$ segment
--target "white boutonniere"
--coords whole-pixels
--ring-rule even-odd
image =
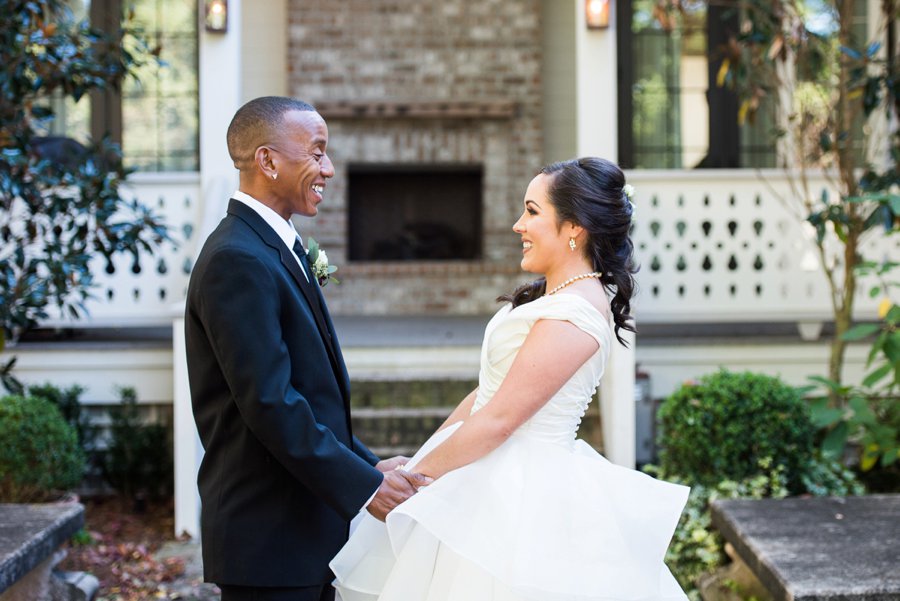
[[[327,256],[325,251],[321,249],[316,240],[310,237],[308,243],[307,257],[313,273],[322,288],[331,281],[339,283],[338,279],[331,275],[339,269],[335,266],[329,265]]]

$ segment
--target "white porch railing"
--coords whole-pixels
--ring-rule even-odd
[[[729,170],[671,172],[633,171],[627,177],[636,189],[636,222],[633,236],[636,256],[642,266],[637,278],[641,292],[635,300],[636,316],[642,322],[820,321],[831,317],[831,295],[814,243],[815,231],[791,193],[788,178],[780,171]],[[875,231],[863,248],[864,257],[873,261],[900,256],[900,239],[880,236]],[[874,281],[862,279],[856,306],[856,318],[874,318],[879,298],[871,299],[867,293]],[[810,189],[817,199],[827,187],[825,178],[815,178]]]
[[[790,200],[790,187],[782,171],[632,171],[627,176],[636,189],[635,255],[642,268],[637,276],[640,292],[634,303],[640,322],[820,321],[831,316],[830,292],[813,241],[814,229],[803,221],[798,204],[779,200],[778,195]],[[76,326],[169,325],[172,318],[172,307],[182,303],[205,217],[201,212],[199,175],[195,174],[139,174],[132,179],[129,191],[164,215],[171,227],[175,244],[166,243],[156,256],[143,258],[141,273],[134,273],[130,256],[116,257],[114,274],[105,274],[105,265],[98,261],[96,299],[87,302],[90,314],[84,322],[64,322]],[[900,238],[889,239],[875,234],[864,246],[865,257],[877,260],[900,256]],[[866,293],[874,281],[862,279],[856,306],[858,318],[874,317],[878,301]],[[827,183],[820,177],[811,186],[817,197]]]
[[[88,313],[83,319],[73,321],[68,317],[58,316],[43,323],[50,326],[64,325],[72,327],[171,326],[173,307],[183,303],[193,259],[196,255],[201,219],[200,186],[199,173],[149,173],[132,175],[122,193],[126,197],[133,196],[165,218],[171,229],[172,242],[167,242],[152,256],[145,253],[141,255],[140,272],[133,271],[133,261],[131,255],[119,255],[114,258],[115,273],[107,274],[105,260],[99,257],[92,263],[97,286],[92,291],[93,298],[86,302]]]

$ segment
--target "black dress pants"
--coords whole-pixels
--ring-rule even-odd
[[[329,584],[320,586],[296,588],[252,587],[224,585],[218,585],[222,593],[221,601],[335,601],[335,589]]]

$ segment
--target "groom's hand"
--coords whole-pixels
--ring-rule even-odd
[[[406,465],[410,458],[403,456],[396,456],[391,458],[380,461],[375,467],[383,473],[397,469],[399,467]]]
[[[381,521],[385,521],[386,515],[398,505],[416,493],[418,488],[430,484],[432,479],[420,474],[395,469],[384,474],[384,478],[374,497],[366,508],[373,516]]]

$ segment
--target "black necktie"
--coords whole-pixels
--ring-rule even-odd
[[[323,313],[323,302],[318,284],[315,280],[315,275],[312,270],[308,260],[306,252],[298,237],[294,243],[293,248],[307,277],[300,280],[300,285],[305,288],[314,312],[323,325],[326,324]],[[330,339],[330,333],[324,328],[323,333]]]

